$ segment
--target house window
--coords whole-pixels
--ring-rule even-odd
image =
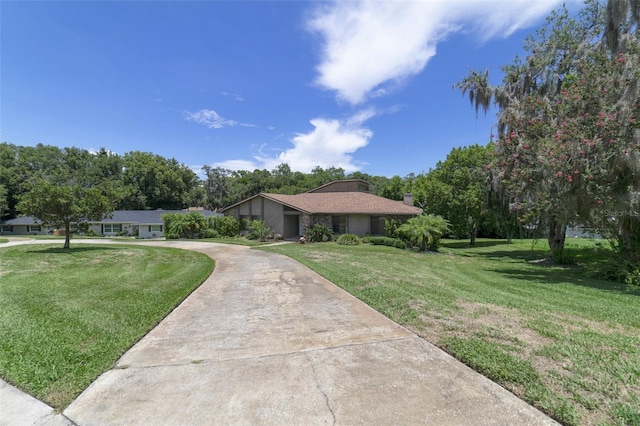
[[[103,233],[117,233],[122,231],[122,224],[118,224],[112,223],[114,224],[104,224],[103,227]]]
[[[0,228],[0,232],[13,232],[13,229],[11,225],[1,225]]]
[[[386,218],[383,216],[371,216],[371,234],[374,235],[385,235],[385,222]]]
[[[163,226],[161,225],[149,225],[149,232],[162,232],[163,230]]]
[[[30,225],[29,228],[29,232],[41,232],[41,225]]]
[[[337,216],[332,216],[332,228],[333,232],[337,234],[341,234],[346,233],[346,215],[335,215]]]

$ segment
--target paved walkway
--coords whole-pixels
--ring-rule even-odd
[[[432,345],[396,324],[302,265],[286,257],[238,246],[202,243],[166,242],[159,244],[201,251],[216,259],[216,269],[209,279],[153,330],[121,358],[115,367],[98,378],[56,419],[79,425],[162,425],[261,424],[286,425],[364,424],[499,425],[512,424],[547,425],[555,422],[497,385]]]

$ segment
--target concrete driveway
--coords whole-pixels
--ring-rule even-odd
[[[208,425],[226,424],[321,425],[384,424],[480,425],[544,425],[556,423],[502,388],[377,312],[302,265],[286,257],[238,246],[203,243],[165,242],[159,244],[204,252],[216,260],[215,272],[199,288],[154,329],[122,357],[115,367],[98,378],[62,414],[78,425]]]

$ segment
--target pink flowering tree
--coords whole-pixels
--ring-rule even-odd
[[[517,58],[513,64],[503,68],[505,78],[500,86],[490,86],[487,73],[473,73],[456,86],[469,95],[476,108],[488,109],[492,101],[499,107],[498,134],[495,157],[491,165],[494,183],[522,222],[546,227],[552,258],[561,259],[567,224],[579,224],[595,226],[604,233],[614,230],[619,241],[639,259],[640,244],[633,244],[637,220],[632,214],[615,215],[611,212],[632,212],[634,197],[640,187],[638,164],[640,129],[638,125],[639,97],[638,76],[640,72],[637,41],[627,40],[624,52],[613,53],[601,42],[605,19],[603,8],[596,2],[589,2],[577,18],[572,18],[566,10],[551,15],[545,27],[527,41],[525,48],[531,54],[524,60]]]

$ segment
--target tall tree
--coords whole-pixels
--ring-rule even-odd
[[[491,160],[492,144],[485,147],[478,145],[452,149],[445,160],[438,162],[435,168],[429,172],[429,179],[416,181],[415,186],[420,192],[419,196],[426,212],[444,216],[451,224],[451,229],[456,236],[470,238],[471,246],[475,245],[476,240],[480,227],[489,223],[490,207],[488,203],[488,195],[490,183],[487,167]]]
[[[127,193],[122,207],[126,209],[179,209],[187,207],[190,192],[198,183],[197,175],[188,167],[179,163],[174,159],[167,159],[159,155],[137,151],[124,154],[124,161],[123,184]]]
[[[567,224],[588,223],[612,207],[613,197],[628,199],[628,194],[637,188],[638,162],[633,158],[638,149],[637,118],[638,98],[638,70],[637,41],[630,40],[626,44],[627,53],[612,56],[600,40],[604,30],[604,5],[590,0],[575,18],[566,9],[552,13],[544,27],[526,40],[525,49],[528,53],[525,59],[516,58],[512,64],[503,68],[504,76],[501,86],[489,85],[488,73],[472,73],[456,86],[469,95],[475,108],[486,110],[493,101],[499,108],[498,130],[499,140],[496,145],[496,160],[492,165],[496,183],[503,191],[509,203],[524,221],[545,225],[552,258],[562,254]]]
[[[212,210],[225,207],[228,200],[228,196],[229,190],[227,181],[231,171],[220,167],[213,167],[206,165],[201,168],[205,175],[204,185],[205,195],[205,208]]]
[[[0,218],[2,218],[8,210],[9,206],[7,198],[7,191],[5,187],[0,182]]]
[[[35,179],[30,182],[28,192],[22,195],[17,207],[23,213],[39,219],[46,226],[62,227],[65,231],[64,249],[70,249],[71,224],[85,222],[91,220],[99,221],[114,210],[116,200],[105,195],[97,188],[87,188],[76,184],[70,185],[62,185],[42,179]]]

